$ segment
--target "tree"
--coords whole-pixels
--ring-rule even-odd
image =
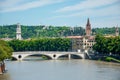
[[[7,44],[8,43],[2,40],[0,40],[0,61],[4,61],[4,59],[10,58],[12,54],[13,49]]]
[[[11,57],[13,49],[10,47],[8,46],[10,45],[6,44],[8,43],[2,40],[0,40],[0,68],[2,73],[5,72],[5,66],[4,59],[7,59]]]
[[[93,47],[94,50],[98,52],[104,53],[105,47],[105,43],[104,45],[105,40],[103,36],[101,35],[96,35],[95,39],[96,43]]]
[[[107,53],[108,55],[110,53],[119,55],[120,53],[120,36],[116,37],[115,36],[113,37],[105,37],[101,35],[96,35],[96,39],[95,37],[96,43],[93,47],[93,49],[97,52],[105,54]]]
[[[10,46],[15,50],[13,51],[68,51],[69,50],[71,46],[71,42],[70,39],[62,38],[40,38],[38,39],[24,40],[12,40],[8,42]]]

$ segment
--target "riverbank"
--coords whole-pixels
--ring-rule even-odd
[[[120,63],[120,60],[113,57],[105,57],[105,61],[110,62],[115,62]]]
[[[112,56],[102,56],[98,57],[98,56],[95,58],[90,59],[92,60],[96,60],[100,61],[111,62],[120,63],[120,59],[117,58]]]

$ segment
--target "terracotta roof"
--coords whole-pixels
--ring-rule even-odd
[[[92,40],[95,39],[95,36],[90,36],[88,39]]]
[[[66,38],[76,39],[77,38],[83,38],[83,36],[67,36]]]
[[[85,37],[87,39],[91,40],[95,39],[95,36],[68,36],[65,38],[77,39],[83,39]]]
[[[7,41],[14,40],[12,38],[0,38],[3,40]]]

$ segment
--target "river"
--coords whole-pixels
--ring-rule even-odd
[[[5,62],[6,64],[6,69],[8,70],[5,74],[1,75],[0,76],[0,80],[120,80],[120,64],[116,63],[103,62],[99,61],[85,60],[80,59],[76,60],[49,60],[31,61],[9,61]]]

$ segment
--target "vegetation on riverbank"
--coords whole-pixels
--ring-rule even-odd
[[[95,50],[95,58],[93,59],[100,60],[110,62],[116,62],[120,63],[120,36],[105,37],[105,36],[100,35],[96,35],[96,39],[95,37],[96,41],[96,43],[93,47],[93,50]]]
[[[120,63],[120,60],[117,59],[113,57],[107,57],[106,56],[105,61],[112,62],[116,62]]]
[[[95,37],[96,44],[93,46],[93,50],[94,50],[100,54],[108,54],[112,55],[116,56],[114,55],[119,56],[120,56],[120,36],[107,37],[100,35],[96,35],[96,39]]]
[[[12,53],[13,49],[5,42],[6,41],[0,40],[0,74],[4,73],[5,71],[5,65],[4,60],[10,58],[11,58]]]
[[[103,57],[99,57],[94,60],[96,60],[100,61],[111,62],[120,63],[120,59],[117,58],[112,56],[101,56]]]
[[[14,40],[8,41],[9,45],[15,50],[13,51],[66,51],[70,50],[71,47],[71,43],[70,39],[64,38],[40,38],[38,39],[24,40]]]
[[[4,61],[2,60],[7,59],[11,57],[13,49],[4,41],[2,40],[0,40],[0,61]]]

